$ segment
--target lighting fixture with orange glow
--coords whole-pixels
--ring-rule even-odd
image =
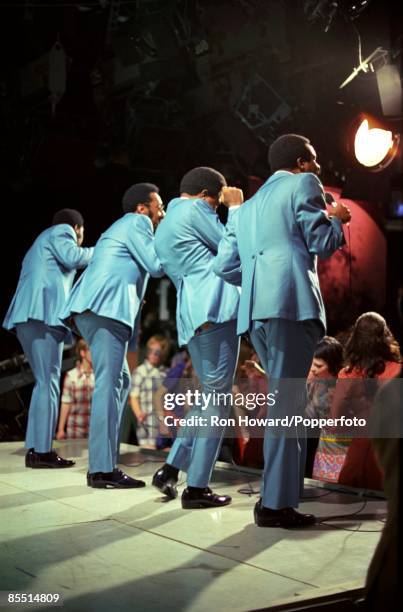
[[[354,150],[357,161],[366,168],[374,172],[381,171],[389,165],[395,157],[398,150],[400,139],[400,135],[391,133],[393,132],[373,124],[365,117],[356,131],[354,142]]]

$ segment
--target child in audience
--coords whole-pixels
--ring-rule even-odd
[[[76,352],[78,357],[78,361],[76,367],[66,373],[62,390],[61,405],[58,428],[56,435],[56,439],[73,438],[87,438],[89,431],[89,425],[92,396],[95,382],[90,351],[88,345],[83,339],[78,339],[76,346]]]
[[[143,363],[134,370],[132,377],[132,386],[130,394],[130,402],[132,410],[136,417],[137,421],[137,437],[139,445],[155,449],[159,430],[157,415],[154,414],[153,397],[156,391],[165,378],[167,368],[163,365],[169,350],[169,344],[167,339],[160,335],[155,335],[148,339],[146,346],[146,357]]]

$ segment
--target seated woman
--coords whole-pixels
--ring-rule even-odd
[[[360,316],[356,322],[346,346],[345,356],[346,366],[340,371],[333,399],[331,411],[331,418],[348,417],[356,416],[368,419],[370,413],[372,400],[378,388],[387,381],[393,378],[399,374],[402,360],[399,346],[382,316],[374,312],[369,312]],[[350,444],[343,467],[338,478],[339,483],[361,488],[379,490],[383,489],[383,476],[377,461],[368,435],[367,437],[355,437]],[[347,384],[344,379],[350,379]]]
[[[328,418],[330,411],[334,391],[338,374],[342,366],[343,356],[343,347],[334,337],[325,336],[317,345],[308,379],[308,402],[305,414],[312,418]],[[319,440],[313,461],[312,478],[332,482],[337,482],[340,471],[343,465],[351,438],[331,432],[326,427],[320,431]],[[315,438],[309,438],[308,443],[308,451],[314,442]]]

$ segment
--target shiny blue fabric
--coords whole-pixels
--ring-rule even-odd
[[[82,248],[77,245],[77,237],[73,228],[67,224],[58,224],[47,229],[38,236],[24,258],[17,288],[5,318],[3,325],[6,329],[13,329],[16,324],[26,322],[30,319],[40,321],[49,326],[58,326],[62,325],[59,318],[64,308],[77,269],[87,266],[93,254],[93,248]]]
[[[151,220],[143,214],[127,213],[104,232],[97,242],[91,263],[73,287],[62,317],[64,322],[68,322],[71,316],[88,310],[100,316],[111,318],[128,326],[133,334],[138,326],[138,317],[150,274],[154,277],[161,277],[164,273],[154,250],[154,236]]]
[[[219,278],[213,273],[212,266],[220,242],[224,234],[224,228],[214,210],[203,199],[177,198],[169,203],[166,216],[157,228],[155,239],[156,251],[166,273],[174,283],[177,291],[177,306],[176,317],[179,345],[186,345],[199,327],[205,322],[222,323],[236,318],[239,300],[239,292],[237,288]],[[236,215],[238,211],[229,209],[229,217]]]
[[[312,173],[295,174],[281,171],[275,173],[259,190],[253,197],[242,205],[237,214],[230,219],[213,265],[213,270],[223,279],[236,285],[242,285],[237,330],[239,334],[248,331],[252,321],[274,318],[282,318],[293,321],[318,319],[325,330],[326,320],[317,271],[317,258],[329,258],[336,249],[344,244],[344,236],[340,220],[327,217],[323,188],[318,178]]]
[[[129,327],[115,320],[97,315],[91,312],[75,316],[75,323],[78,329],[90,347],[95,378],[95,386],[92,398],[89,437],[89,473],[102,472],[111,472],[117,465],[118,441],[121,419],[130,388],[130,375],[126,359],[126,354],[131,332]]]
[[[194,369],[201,384],[201,391],[205,393],[231,393],[233,381],[239,350],[239,340],[236,334],[236,320],[224,323],[213,325],[210,329],[202,331],[190,340],[188,347]],[[201,427],[181,429],[168,455],[167,463],[187,472],[187,485],[202,488],[207,487],[220,449],[225,428],[216,426],[209,428]],[[193,416],[209,419],[213,416],[228,418],[230,411],[230,404],[210,402],[205,411],[200,407],[195,406],[186,414],[186,418]]]
[[[317,344],[323,335],[322,326],[318,320],[309,320],[300,322],[281,319],[273,319],[262,324],[254,323],[251,332],[251,339],[264,369],[269,375],[269,391],[276,394],[276,405],[268,409],[269,418],[282,418],[287,415],[301,415],[306,405],[305,383]],[[305,429],[301,426],[283,431],[266,427],[264,441],[264,468],[261,489],[261,494],[264,507],[279,509],[289,507],[298,507],[299,499],[303,492],[306,451],[306,441]]]
[[[27,449],[34,448],[36,452],[42,453],[49,452],[51,449],[58,419],[60,391],[60,381],[61,367],[64,343],[68,331],[62,327],[51,327],[40,321],[29,320],[28,322],[16,324],[16,332],[18,339],[22,346],[35,378],[35,384],[32,393],[28,415],[28,421],[25,445]]]

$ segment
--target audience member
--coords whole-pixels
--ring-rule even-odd
[[[155,448],[158,435],[158,423],[153,408],[153,395],[161,383],[165,379],[167,368],[163,365],[169,350],[169,343],[163,336],[155,335],[148,339],[146,346],[146,357],[143,363],[134,370],[132,377],[132,384],[130,394],[130,400],[131,408],[137,420],[137,437],[139,445]]]
[[[184,417],[190,406],[175,403],[174,409],[164,410],[164,398],[167,393],[174,394],[185,394],[188,390],[193,391],[196,389],[197,383],[190,356],[186,349],[175,354],[172,360],[170,369],[166,373],[165,378],[155,393],[153,398],[155,413],[158,417],[160,424],[156,445],[157,449],[166,449],[172,446],[173,440],[175,440],[179,426],[177,421]],[[169,416],[174,417],[174,425],[169,425],[164,424],[164,417]]]
[[[308,378],[308,401],[306,411],[307,416],[313,418],[329,418],[329,415],[338,374],[342,366],[343,358],[343,347],[334,337],[325,336],[319,343],[315,351],[311,368]],[[308,440],[307,465],[308,469],[307,475],[317,479],[332,482],[337,482],[340,471],[343,465],[351,438],[342,434],[334,433],[325,427],[319,433],[319,440],[311,436]],[[313,467],[309,470],[310,456],[313,456]]]
[[[384,318],[376,312],[369,312],[360,316],[356,322],[346,346],[345,357],[346,366],[340,371],[334,394],[331,410],[331,418],[338,418],[342,416],[351,417],[355,416],[368,419],[372,399],[377,388],[384,382],[396,376],[400,372],[401,364],[401,357],[399,345],[393,336]],[[339,477],[339,483],[361,488],[379,490],[383,488],[383,477],[372,448],[370,440],[368,437],[354,437],[349,447]],[[376,384],[370,386],[371,381]]]
[[[89,431],[89,421],[90,417],[91,401],[95,383],[90,351],[87,343],[82,339],[78,339],[76,346],[76,350],[78,358],[76,367],[66,373],[63,385],[58,428],[56,435],[57,440],[67,438],[87,438]]]
[[[268,393],[266,374],[259,364],[259,359],[251,344],[242,337],[240,351],[233,393],[243,395],[244,399],[243,405],[235,405],[233,411],[239,423],[239,417],[264,418],[267,416],[267,409],[260,407],[251,408],[249,398],[255,398],[258,393]],[[263,467],[263,443],[264,429],[260,427],[245,426],[237,426],[237,443],[234,447],[234,459],[236,463],[250,467],[260,469]]]

